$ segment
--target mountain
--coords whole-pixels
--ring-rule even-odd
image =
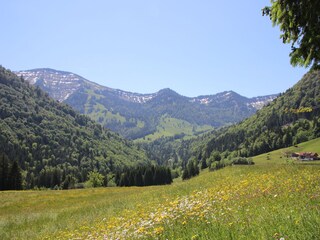
[[[202,144],[198,143],[198,149],[194,155],[200,156],[204,159],[209,159],[213,153],[218,152],[224,156],[240,156],[244,157],[253,156],[281,148],[287,147],[298,144],[305,141],[320,137],[320,71],[313,70],[308,73],[295,85],[259,111],[254,115],[238,124],[228,127],[223,128],[206,135],[202,140]]]
[[[30,86],[28,82],[2,67],[0,69],[0,179],[5,178],[5,166],[12,165],[15,160],[23,172],[23,180],[25,188],[44,187],[59,187],[66,188],[73,187],[78,183],[86,182],[89,171],[96,171],[105,176],[111,175],[116,171],[125,167],[145,164],[149,162],[144,152],[135,147],[133,143],[106,129],[86,116],[79,114],[70,107],[51,98],[37,86]],[[75,82],[59,96],[63,98],[69,94],[75,86],[79,86],[79,80],[70,77],[68,81]],[[51,84],[53,89],[55,84]]]
[[[154,141],[146,143],[140,143],[142,148],[146,150],[148,157],[163,165],[170,165],[177,169],[180,167],[184,168],[189,160],[198,160],[201,165],[205,162],[208,167],[216,159],[231,159],[237,157],[249,157],[298,144],[305,141],[320,137],[320,71],[310,71],[296,84],[253,115],[237,124],[220,128],[204,134],[196,138],[183,140],[172,137],[160,138]]]
[[[175,129],[174,135],[189,132],[191,136],[214,128],[232,124],[240,121],[250,116],[267,103],[271,102],[277,95],[272,95],[253,98],[248,98],[241,96],[233,91],[229,91],[213,95],[201,96],[192,98],[183,96],[170,89],[163,89],[155,93],[147,94],[134,93],[106,87],[99,85],[73,73],[54,70],[52,69],[36,69],[24,71],[16,72],[17,76],[21,76],[30,83],[38,86],[45,91],[52,97],[57,100],[68,104],[82,113],[86,114],[108,128],[119,133],[125,137],[132,139],[155,136],[160,137],[167,134],[172,134],[172,129]]]

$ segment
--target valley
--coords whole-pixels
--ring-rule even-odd
[[[88,117],[80,114],[64,104],[50,98],[47,93],[2,67],[0,72],[1,100],[1,143],[0,172],[9,185],[0,192],[1,214],[0,234],[1,239],[131,239],[215,239],[222,238],[250,239],[265,238],[316,239],[320,234],[318,228],[320,208],[319,186],[320,166],[319,161],[300,161],[290,157],[292,152],[319,152],[320,141],[319,114],[320,79],[319,71],[310,71],[299,82],[251,116],[238,123],[212,129],[212,125],[197,127],[178,117],[180,113],[173,112],[176,101],[184,103],[184,97],[172,98],[177,94],[168,89],[160,92],[171,112],[158,101],[148,100],[163,111],[155,131],[133,142],[103,127]],[[93,111],[85,100],[85,110],[99,115],[104,105],[94,104]],[[98,92],[90,90],[90,102],[105,98]],[[119,121],[128,124],[126,119],[117,112],[112,112]],[[20,183],[19,188],[12,188],[11,177]],[[130,119],[143,128],[146,122]],[[18,175],[11,175],[18,164]]]
[[[228,2],[220,1],[98,1],[3,1],[1,51],[0,80],[0,240],[34,239],[39,240],[174,240],[249,239],[298,240],[320,239],[320,0],[297,1],[283,0],[271,0],[267,6],[261,1]],[[279,34],[283,44],[289,44],[289,48],[279,47]],[[271,22],[276,31],[264,27]]]
[[[191,176],[198,174],[198,168],[220,168],[219,160],[226,160],[228,165],[237,162],[239,158],[246,158],[320,137],[319,124],[319,116],[320,78],[319,71],[310,71],[295,85],[260,109],[256,113],[236,124],[224,120],[240,115],[236,112],[245,112],[241,106],[253,106],[265,99],[269,101],[274,97],[256,98],[249,104],[247,99],[233,92],[226,92],[206,97],[190,98],[182,96],[170,89],[164,89],[154,94],[145,95],[125,92],[100,86],[72,73],[46,69],[40,69],[23,72],[27,80],[20,74],[20,78],[3,68],[2,73],[2,104],[1,121],[3,126],[1,136],[2,147],[1,151],[4,179],[0,189],[6,189],[10,182],[10,171],[5,169],[13,168],[14,158],[21,170],[21,176],[17,174],[17,180],[23,189],[42,188],[59,189],[82,188],[92,185],[95,177],[99,179],[95,186],[112,186],[120,184],[121,175],[127,172],[127,176],[122,176],[122,183],[141,182],[140,177],[145,178],[145,173],[135,176],[139,170],[128,173],[128,168],[134,169],[139,166],[154,166],[150,174],[155,178],[157,174],[156,165],[171,168],[173,178],[180,177],[190,168]],[[138,126],[150,134],[137,139],[133,142],[118,135],[98,124],[109,120],[122,130]],[[57,96],[57,92],[61,98],[78,104],[88,116],[81,115],[64,103],[51,99],[49,95]],[[212,116],[223,116],[225,125],[214,129]],[[44,89],[48,88],[46,94],[37,83]],[[150,125],[156,130],[150,131]],[[167,182],[165,181],[147,181],[151,182]],[[112,110],[107,112],[106,107]],[[219,110],[222,115],[216,114]],[[69,86],[63,91],[65,85]],[[200,99],[206,99],[205,103]],[[91,120],[89,116],[98,122]],[[129,128],[123,128],[124,124]],[[208,119],[211,123],[207,124]]]

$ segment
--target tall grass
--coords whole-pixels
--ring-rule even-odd
[[[198,184],[198,189],[194,189],[188,193],[175,196],[169,195],[160,203],[146,201],[142,204],[138,204],[134,209],[130,209],[110,218],[103,218],[95,224],[85,225],[75,231],[64,231],[53,237],[83,239],[137,239],[141,238],[150,239],[263,239],[281,238],[298,239],[316,239],[320,237],[320,204],[320,174],[319,170],[309,166],[288,166],[284,165],[267,169],[263,167],[231,167],[212,173],[206,173],[191,182]],[[174,191],[178,189],[170,188]]]
[[[178,181],[170,186],[89,189],[60,191],[48,191],[0,192],[0,239],[144,239],[320,239],[320,165],[311,165],[293,164],[282,157],[281,150],[268,154],[270,159],[266,160],[266,155],[255,157],[256,165],[252,166],[234,166],[212,172],[204,171],[199,176],[187,181]],[[319,146],[318,140],[299,146],[302,151],[306,149],[311,151]]]

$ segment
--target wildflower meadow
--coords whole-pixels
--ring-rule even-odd
[[[282,149],[253,159],[257,162],[254,166],[232,166],[216,171],[210,172],[206,170],[196,177],[187,181],[178,180],[169,186],[106,188],[62,191],[44,191],[8,192],[2,193],[1,201],[1,239],[21,239],[25,237],[44,239],[220,239],[320,239],[320,164],[316,163],[303,164],[282,157]],[[318,144],[317,140],[301,147],[307,149]],[[14,203],[6,202],[5,198],[15,198]]]

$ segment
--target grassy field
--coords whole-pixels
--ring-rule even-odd
[[[254,161],[259,164],[266,164],[275,163],[273,164],[282,163],[288,163],[292,162],[292,159],[286,157],[286,153],[301,152],[317,152],[320,156],[320,139],[315,139],[310,141],[293,146],[288,148],[281,149],[268,153],[264,154],[254,157]],[[310,165],[311,164],[320,164],[320,161],[309,162],[311,161],[303,162],[295,161],[295,163],[302,164]]]
[[[14,191],[0,192],[0,239],[182,239],[320,239],[320,165],[295,162],[285,157],[283,152],[292,151],[315,151],[320,152],[320,138],[289,149],[284,149],[261,155],[254,158],[256,165],[252,166],[234,166],[213,172],[203,171],[199,176],[187,181],[178,180],[169,186],[88,189],[61,191]]]
[[[148,135],[143,138],[136,140],[139,141],[153,141],[163,136],[165,137],[169,137],[173,136],[177,134],[185,134],[184,138],[182,139],[189,139],[193,137],[202,133],[204,133],[214,129],[212,126],[206,125],[201,126],[197,125],[190,124],[189,122],[164,115],[164,116],[161,117],[160,122],[155,133],[151,134]]]

